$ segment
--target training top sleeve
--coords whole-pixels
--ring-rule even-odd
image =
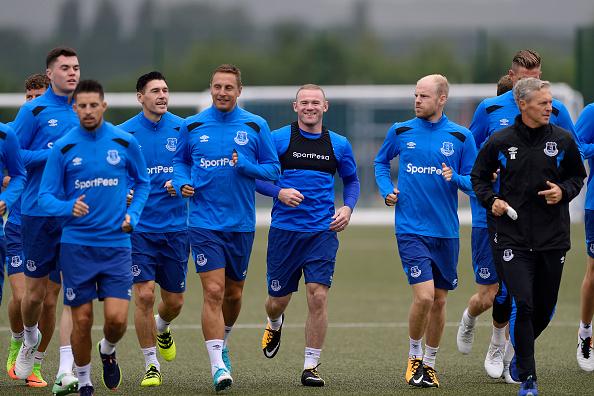
[[[375,177],[379,190],[381,196],[385,199],[387,195],[393,193],[394,187],[391,177],[390,161],[399,154],[399,149],[395,129],[397,124],[394,124],[388,131],[385,139],[374,161],[375,173]]]
[[[477,149],[472,135],[468,134],[464,144],[462,155],[460,159],[459,170],[458,172],[453,172],[452,181],[456,183],[457,187],[469,195],[473,195],[473,191],[470,176],[471,171],[477,156]]]
[[[188,185],[192,186],[191,175],[191,160],[189,141],[189,135],[186,122],[184,122],[181,127],[180,131],[179,140],[176,151],[173,158],[174,175],[172,183],[179,197],[182,197],[181,189],[184,185]]]
[[[237,170],[246,176],[261,180],[275,181],[278,180],[280,173],[280,165],[276,151],[272,141],[270,130],[266,122],[262,122],[260,131],[258,134],[258,138],[259,138],[257,163],[252,163],[249,159],[244,156],[239,157],[236,166]]]
[[[21,156],[25,167],[28,168],[43,164],[47,161],[50,150],[48,149],[34,150],[29,150],[36,131],[36,120],[30,108],[26,106],[22,106],[17,114],[17,116],[13,122],[12,125],[20,145],[21,151]]]
[[[360,192],[360,184],[356,170],[356,164],[351,144],[345,137],[338,165],[338,172],[344,184],[343,193],[343,199],[344,205],[349,207],[353,210],[358,200]]]
[[[489,136],[489,127],[487,115],[485,108],[485,104],[483,100],[477,107],[470,125],[469,128],[473,136],[476,147],[479,148],[483,143]]]
[[[0,195],[0,200],[5,202],[6,205],[9,209],[19,199],[24,187],[26,179],[26,174],[19,150],[19,145],[16,137],[12,130],[8,130],[6,133],[5,142],[5,150],[4,154],[5,158],[5,166],[9,177],[10,175],[10,182],[8,186]]]
[[[493,135],[485,144],[478,153],[477,157],[471,172],[471,178],[472,186],[477,198],[483,207],[489,210],[491,209],[490,205],[492,200],[496,195],[493,189],[493,184],[491,181],[493,172],[497,170],[499,164],[498,163],[497,149],[493,139],[497,136]]]
[[[71,216],[76,199],[72,199],[68,201],[61,200],[56,197],[60,196],[64,196],[64,179],[65,167],[63,161],[63,157],[59,146],[55,145],[52,149],[48,150],[50,154],[45,167],[41,181],[39,191],[39,204],[50,216]]]
[[[582,112],[575,126],[576,132],[579,138],[582,145],[583,154],[586,160],[587,159],[594,157],[594,103],[585,107]]]
[[[139,220],[150,191],[150,179],[147,172],[146,162],[140,150],[138,142],[132,135],[128,149],[129,161],[127,161],[127,169],[129,177],[132,179],[135,187],[134,196],[126,214],[130,215],[130,223],[134,229]]]

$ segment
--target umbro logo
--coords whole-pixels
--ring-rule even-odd
[[[204,135],[200,136],[200,141],[201,143],[205,143],[209,141],[209,136],[207,135]]]
[[[72,161],[73,166],[77,166],[81,165],[82,161],[82,158],[78,157],[75,157]]]
[[[58,125],[58,120],[56,119],[52,119],[48,120],[48,126],[53,127],[59,126]]]
[[[416,143],[411,141],[412,142],[407,142],[406,145],[408,149],[414,149],[416,147]]]

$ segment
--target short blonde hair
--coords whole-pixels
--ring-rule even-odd
[[[324,90],[318,85],[309,83],[301,86],[297,91],[296,96],[296,100],[298,95],[302,90],[317,90],[321,91],[324,98],[324,100],[326,100],[326,96]]]

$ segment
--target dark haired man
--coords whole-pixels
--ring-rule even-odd
[[[39,189],[39,205],[51,215],[65,217],[61,239],[60,258],[64,287],[64,304],[71,306],[73,323],[72,344],[81,395],[92,395],[94,391],[91,381],[91,331],[93,320],[93,300],[98,298],[104,301],[104,337],[97,346],[103,365],[103,383],[110,389],[116,389],[121,381],[121,372],[116,358],[115,347],[126,331],[128,307],[132,288],[130,233],[136,226],[150,189],[150,185],[145,163],[136,138],[103,120],[103,115],[107,107],[102,87],[97,81],[85,80],[79,83],[74,92],[74,105],[80,124],[56,142],[47,161]],[[134,200],[126,208],[127,180],[132,180],[136,189]]]
[[[46,73],[51,82],[50,88],[40,97],[24,104],[19,111],[12,125],[20,142],[21,152],[27,171],[27,180],[21,199],[22,223],[21,227],[25,268],[25,290],[21,306],[22,317],[24,328],[24,341],[21,346],[12,373],[17,378],[26,379],[43,358],[43,352],[49,343],[55,326],[55,305],[60,287],[60,278],[57,266],[62,219],[51,216],[46,211],[39,207],[37,198],[40,180],[50,149],[57,140],[78,123],[76,116],[72,109],[72,94],[79,80],[80,70],[77,55],[73,49],[65,47],[58,47],[51,50],[46,57]],[[45,386],[45,381],[41,381],[39,386]],[[45,314],[41,318],[43,306]],[[48,278],[54,282],[47,283]]]
[[[176,347],[168,326],[179,314],[183,305],[189,249],[187,231],[187,202],[177,195],[170,185],[173,174],[173,158],[178,142],[181,126],[183,119],[167,111],[169,91],[165,77],[160,72],[154,71],[139,77],[136,85],[137,99],[142,107],[142,111],[118,127],[133,134],[139,143],[146,162],[151,186],[148,199],[138,224],[131,236],[132,250],[132,273],[134,277],[135,321],[135,329],[142,352],[145,358],[145,375],[141,382],[141,386],[159,386],[162,382],[159,362],[156,355],[156,342],[160,353],[168,362],[176,358]],[[159,283],[161,298],[157,315],[153,316],[153,309],[155,301],[155,283]]]
[[[189,236],[196,269],[200,276],[203,289],[202,328],[210,360],[214,386],[217,391],[228,388],[233,382],[226,341],[240,312],[243,288],[254,236],[255,224],[255,179],[275,181],[279,176],[280,168],[267,123],[264,119],[238,107],[237,102],[242,90],[240,69],[232,65],[220,65],[212,74],[210,86],[212,106],[197,115],[187,118],[183,123],[176,153],[173,162],[175,172],[173,184],[179,195],[190,199]]]

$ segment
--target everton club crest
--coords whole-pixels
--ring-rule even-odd
[[[167,142],[166,146],[165,146],[167,150],[171,152],[175,152],[176,151],[177,143],[177,138],[167,138]]]
[[[449,142],[443,142],[442,147],[440,150],[442,154],[446,156],[450,156],[454,154],[454,147],[453,143]]]
[[[237,131],[236,138],[235,136],[234,141],[239,145],[244,145],[248,143],[249,141],[248,137],[248,133],[244,131]]]
[[[108,150],[106,159],[109,164],[113,165],[117,165],[121,160],[121,159],[117,150]]]
[[[557,143],[555,142],[546,142],[544,153],[548,156],[552,157],[558,154]]]

